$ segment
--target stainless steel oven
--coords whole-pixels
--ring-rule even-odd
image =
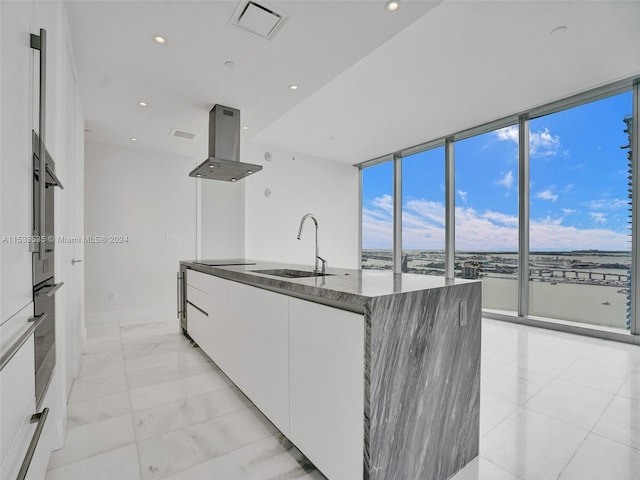
[[[55,220],[54,215],[55,187],[63,188],[55,173],[55,163],[46,150],[41,148],[39,136],[33,132],[33,215],[34,235],[38,249],[33,253],[33,287],[34,315],[36,319],[43,314],[47,315],[35,330],[35,387],[37,408],[39,408],[51,379],[56,360],[55,353],[55,293],[64,283],[55,283]],[[45,161],[41,163],[40,158],[42,150],[45,155]]]

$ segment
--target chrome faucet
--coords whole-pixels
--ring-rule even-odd
[[[299,240],[301,239],[302,231],[305,222],[307,218],[311,218],[315,225],[315,264],[314,273],[326,273],[327,264],[326,260],[319,256],[318,237],[318,223],[315,217],[310,213],[303,215],[300,223],[297,238]],[[322,268],[320,271],[319,265],[319,261],[322,262]]]

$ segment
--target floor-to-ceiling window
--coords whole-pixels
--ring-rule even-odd
[[[629,139],[625,120],[632,114],[632,92],[628,92],[533,119],[529,123],[530,205],[529,314],[618,328],[626,328],[629,274],[631,256],[629,179],[630,171],[628,151]]]
[[[445,172],[444,147],[439,147],[402,157],[402,272],[413,273],[444,276],[445,228]]]
[[[363,269],[378,269],[391,270],[393,266],[393,161],[388,161],[362,170],[362,255],[361,264]]]
[[[384,164],[377,161],[362,164],[362,200],[363,268],[393,269],[393,250],[402,264],[402,272],[441,275],[452,276],[483,280],[483,308],[491,314],[517,316],[529,322],[556,321],[555,328],[604,327],[639,334],[635,311],[639,299],[632,281],[637,237],[631,238],[634,217],[632,191],[637,188],[637,152],[633,152],[640,106],[638,82],[626,81],[585,93],[488,124],[410,148],[411,154],[395,151]],[[394,241],[394,212],[402,211],[402,219],[395,218],[396,235],[401,232],[402,242]],[[402,195],[394,199],[394,180]],[[455,243],[449,235],[455,230]]]
[[[483,279],[483,308],[511,311],[517,311],[518,301],[518,125],[513,125],[455,142],[455,187],[456,191],[455,228],[455,265],[456,276],[472,279]]]

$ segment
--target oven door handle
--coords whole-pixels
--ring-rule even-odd
[[[47,419],[49,408],[44,408],[42,412],[32,415],[29,423],[37,423],[37,425],[18,474],[17,480],[24,480],[26,477],[32,460]]]
[[[51,186],[58,187],[64,190],[64,188],[61,182],[57,176],[55,174],[52,168],[47,164],[45,168],[47,174],[51,177],[52,181],[52,182],[47,183],[46,185]],[[45,181],[46,183],[46,179],[45,177]]]
[[[47,317],[47,313],[43,313],[36,317],[30,317],[27,321],[31,323],[28,328],[6,352],[0,358],[0,370],[1,372],[4,368],[31,336],[33,332]]]
[[[46,290],[41,290],[35,295],[38,297],[47,297],[49,298],[53,296],[64,284],[64,282],[61,282],[54,285],[48,289]]]

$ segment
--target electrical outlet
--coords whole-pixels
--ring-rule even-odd
[[[466,325],[467,323],[467,301],[461,301],[459,304],[459,326],[462,327]]]
[[[166,243],[181,243],[181,236],[178,234],[166,234],[165,239]]]
[[[117,298],[118,295],[116,291],[110,291],[109,294],[109,299],[110,301],[114,301],[118,299]]]

